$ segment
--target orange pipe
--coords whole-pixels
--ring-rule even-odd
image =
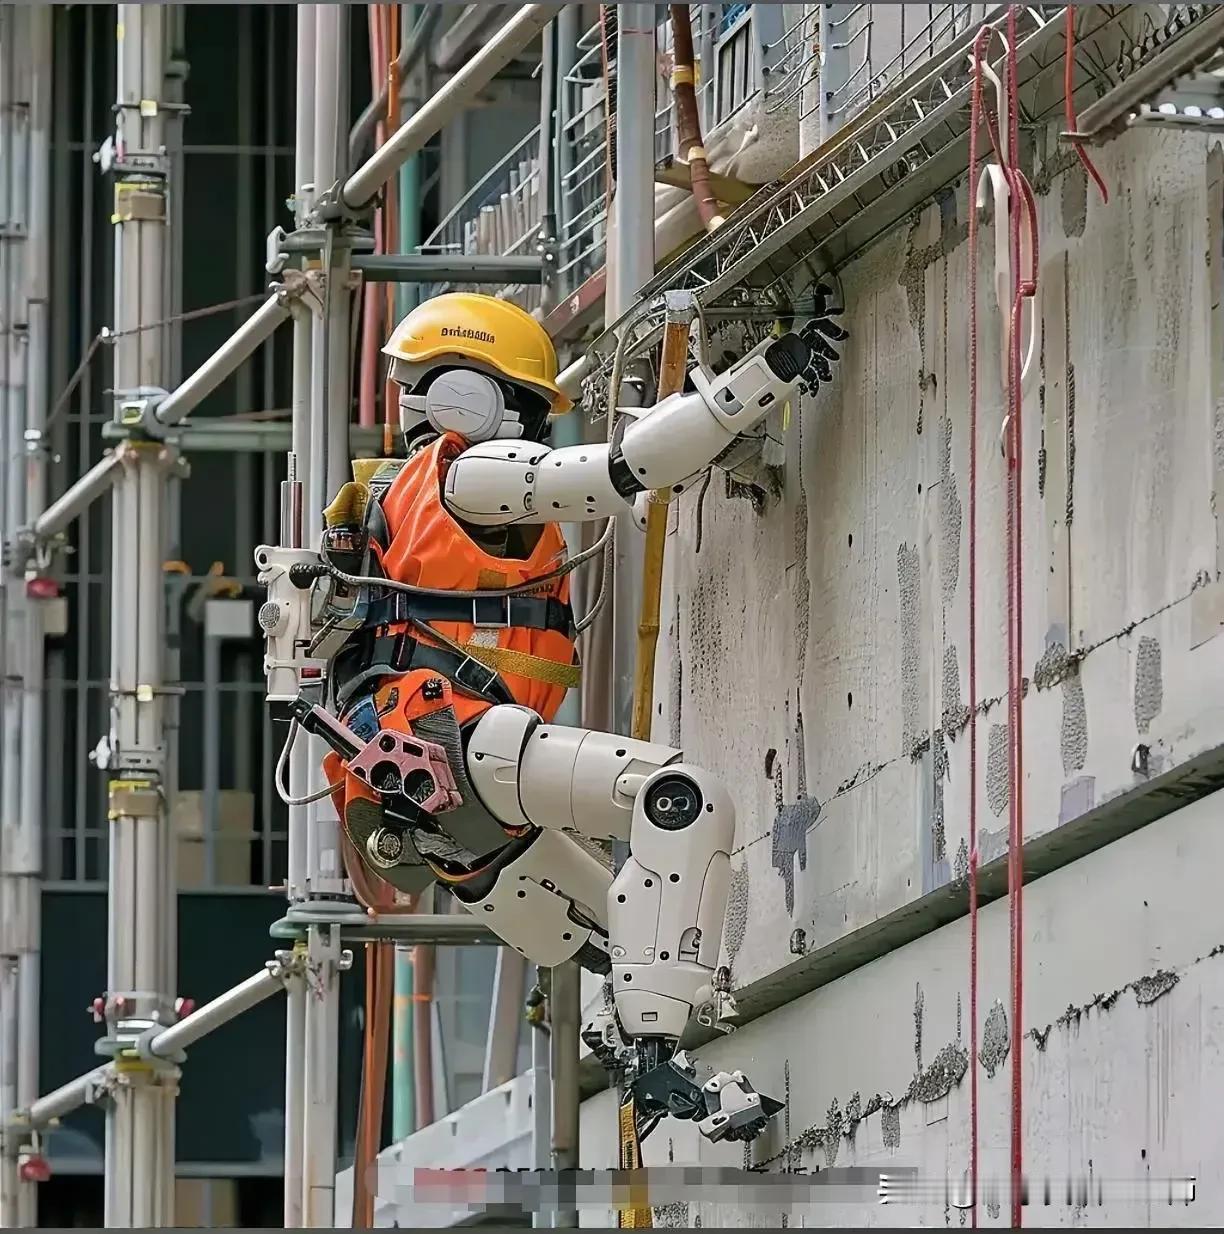
[[[680,156],[689,166],[691,189],[702,224],[707,230],[713,230],[723,222],[719,204],[714,196],[702,136],[695,89],[696,67],[689,7],[686,3],[669,6],[673,35],[673,58],[672,87],[676,113],[676,124],[680,148]]]

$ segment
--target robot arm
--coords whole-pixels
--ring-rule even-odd
[[[672,395],[629,424],[618,444],[578,445],[552,449],[517,440],[492,440],[469,448],[454,461],[447,472],[444,495],[447,506],[463,521],[476,525],[580,521],[623,513],[644,491],[673,487],[680,491],[687,481],[710,466],[741,434],[748,432],[797,389],[811,363],[813,348],[799,334],[791,333],[761,346],[724,373],[712,378],[698,367],[690,372],[696,392]]]

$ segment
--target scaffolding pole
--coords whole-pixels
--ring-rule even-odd
[[[310,925],[306,945],[309,978],[303,1028],[302,1225],[307,1228],[333,1228],[337,1145],[339,1014],[339,978],[344,959],[338,926]],[[321,538],[323,509],[348,476],[348,424],[351,414],[349,248],[335,242],[333,224],[322,255],[323,311],[311,320],[309,360],[309,462],[304,487],[307,543],[317,544]],[[339,4],[315,5],[312,181],[316,198],[336,185],[341,173],[341,142],[348,137],[348,8]],[[306,807],[304,893],[311,900],[335,899],[347,893],[341,864],[338,821],[330,797],[326,797]],[[304,771],[309,792],[322,788],[323,742],[312,738]]]
[[[100,1048],[116,1048],[136,1022],[175,1022],[175,896],[166,793],[166,759],[162,537],[166,511],[166,472],[173,454],[156,445],[131,443],[113,491],[113,535],[110,771],[110,844],[108,914],[108,987],[105,998],[106,1037]],[[165,329],[148,327],[164,319],[167,201],[165,112],[160,105],[167,59],[165,7],[123,3],[117,10],[117,85],[114,184],[115,326],[114,381],[117,421],[128,397],[163,385]],[[173,1225],[174,1123],[178,1068],[163,1066],[118,1075],[107,1114],[104,1211],[106,1227],[132,1228]]]
[[[48,342],[51,17],[49,9],[9,8],[0,37],[0,90],[3,96],[2,243],[4,363],[3,438],[3,537],[11,546],[21,524],[40,513],[45,499],[45,468],[42,436],[47,404]],[[0,1121],[2,1127],[17,1105],[31,1101],[37,1092],[39,1046],[40,902],[42,846],[44,647],[41,603],[27,591],[24,556],[10,550],[3,580],[4,653],[8,664],[3,701],[2,826],[0,830]],[[36,1197],[33,1184],[20,1176],[16,1144],[6,1144],[0,1175],[0,1225],[9,1228],[36,1224]]]
[[[290,459],[281,510],[282,544],[300,548],[304,537],[302,496],[309,478],[311,461],[310,450],[312,315],[300,300],[294,305],[293,328]],[[300,982],[288,990],[286,1011],[284,1189],[284,1225],[287,1230],[304,1226],[305,1036],[307,994]],[[313,199],[315,98],[316,8],[312,5],[296,6],[296,44],[295,162],[293,204],[295,224],[302,227]],[[303,901],[306,893],[306,806],[288,807],[288,861],[287,894],[290,905]],[[289,757],[289,794],[297,800],[304,796],[308,780],[308,750],[306,742],[297,742]]]
[[[40,517],[46,502],[48,453],[44,437],[49,404],[50,184],[52,33],[52,9],[36,6],[25,11],[29,73],[27,233],[25,271],[26,335],[27,340],[24,463],[25,478],[24,521],[28,525]],[[19,833],[23,835],[24,895],[21,900],[25,946],[18,965],[19,1008],[17,1098],[23,1106],[37,1097],[39,1082],[41,939],[41,884],[44,852],[46,659],[44,601],[31,595],[26,583],[36,571],[27,568],[26,579],[18,581],[23,612],[20,795]],[[37,1201],[34,1184],[20,1180],[17,1213],[23,1226],[37,1225]]]
[[[654,5],[625,4],[618,6],[617,63],[616,183],[613,203],[615,232],[610,275],[612,320],[616,320],[633,305],[638,290],[654,276],[654,102],[656,75]],[[615,732],[628,733],[630,728],[636,651],[636,627],[643,562],[644,539],[633,518],[616,519],[612,619],[613,698],[612,723]]]
[[[551,969],[549,1003],[550,1008],[552,1097],[551,1122],[552,1170],[557,1171],[573,1171],[579,1167],[579,1146],[580,1090],[578,1045],[581,1022],[581,970],[576,962],[569,961]],[[553,1219],[553,1228],[579,1228],[579,1210],[557,1210]]]

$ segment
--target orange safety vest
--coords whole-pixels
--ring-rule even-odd
[[[442,492],[447,466],[468,446],[462,437],[449,433],[422,448],[403,464],[380,500],[389,538],[379,553],[382,573],[390,579],[439,591],[483,591],[511,587],[545,576],[563,562],[568,552],[558,524],[544,524],[529,556],[523,559],[490,555],[475,542],[444,506]],[[496,671],[515,702],[537,711],[547,723],[555,717],[568,689],[579,681],[573,631],[523,627],[479,628],[471,621],[429,621],[429,627],[443,637],[435,642],[417,627],[401,621],[378,628],[385,638],[403,633],[427,645],[456,645],[476,661]],[[457,722],[464,727],[494,704],[461,691],[435,669],[417,669],[376,679],[357,696],[368,698],[371,692],[380,727],[411,734],[413,721],[440,708],[453,707]],[[376,795],[357,778],[346,774],[344,763],[332,752],[322,763],[339,816],[344,820],[347,805],[357,799],[369,801]],[[568,575],[547,582],[530,595],[569,605],[570,581]]]

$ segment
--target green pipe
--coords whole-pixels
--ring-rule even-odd
[[[392,1142],[398,1142],[416,1131],[416,1100],[414,1076],[413,1005],[414,972],[412,948],[398,945],[395,950],[392,1040]],[[405,162],[399,173],[399,247],[401,252],[414,252],[420,244],[420,156],[414,156]],[[416,305],[418,297],[417,287],[401,284],[396,293],[397,314],[401,318]],[[420,5],[406,5],[402,11],[402,41],[405,45],[420,16]],[[404,100],[400,120],[406,120],[412,110],[412,100]]]
[[[396,1143],[415,1132],[415,1106],[413,1040],[413,973],[412,948],[397,944],[395,951],[392,1042],[392,1140]]]

